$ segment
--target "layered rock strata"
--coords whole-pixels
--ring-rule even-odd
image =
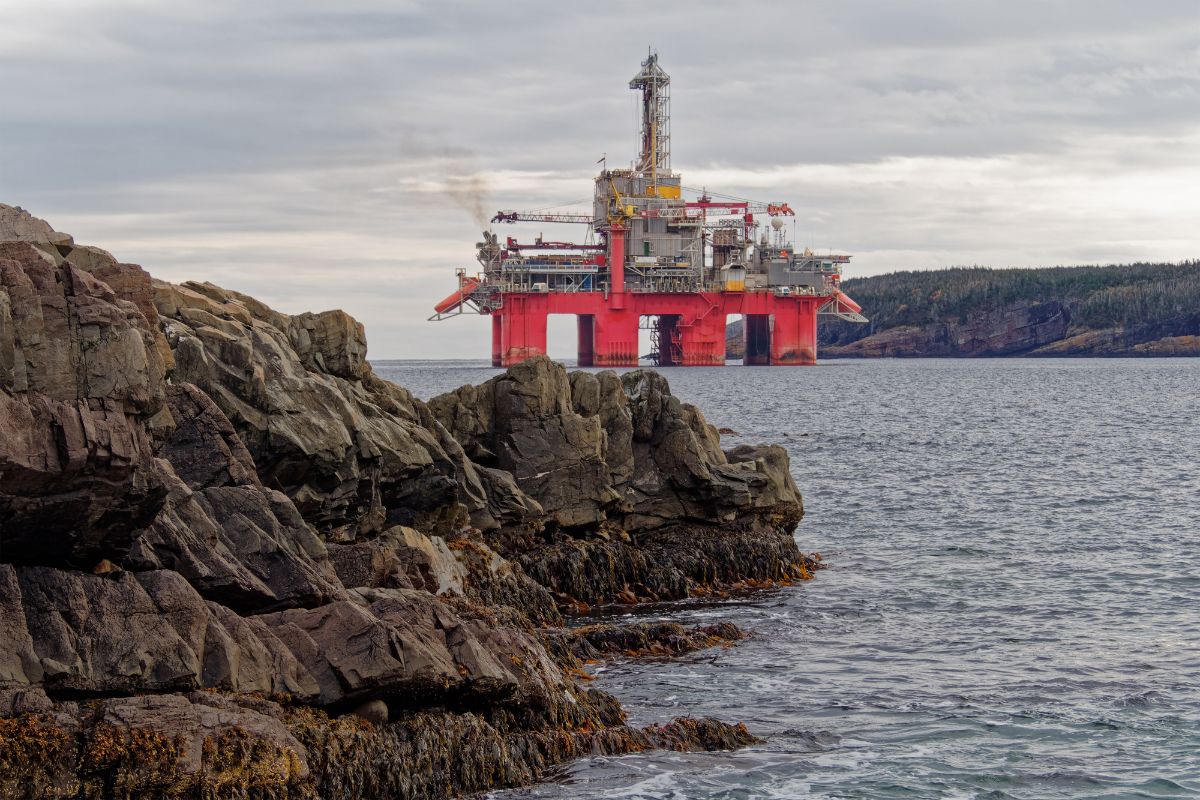
[[[545,359],[528,362],[489,382],[423,403],[370,371],[362,326],[341,311],[287,316],[245,296],[207,284],[169,285],[6,205],[0,211],[0,350],[0,797],[436,797],[534,781],[547,766],[581,754],[743,746],[755,739],[741,726],[685,719],[646,729],[628,727],[617,699],[589,686],[579,669],[587,659],[615,653],[673,654],[738,639],[730,625],[692,632],[669,625],[563,631],[563,615],[597,603],[634,603],[792,581],[811,569],[791,536],[803,510],[783,450],[773,447],[721,450],[716,432],[654,372],[571,374]]]

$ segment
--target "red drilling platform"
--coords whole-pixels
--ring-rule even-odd
[[[653,359],[660,366],[720,366],[726,362],[726,320],[729,315],[744,316],[745,365],[815,365],[819,314],[865,323],[860,307],[840,290],[841,266],[849,262],[849,255],[816,255],[806,249],[798,254],[786,238],[783,217],[795,215],[786,203],[764,203],[732,198],[715,199],[702,189],[693,201],[685,198],[680,176],[670,170],[669,77],[651,53],[629,85],[641,94],[641,147],[637,161],[628,169],[603,169],[596,179],[592,214],[553,214],[499,211],[491,222],[571,223],[587,226],[583,243],[538,239],[522,244],[510,236],[501,244],[496,233],[485,231],[477,249],[483,271],[473,277],[458,269],[459,288],[435,307],[434,320],[471,312],[492,316],[492,363],[504,367],[546,352],[547,316],[566,313],[578,317],[578,365],[629,368],[638,364],[638,328],[650,327]],[[758,229],[763,216],[770,220],[770,231]]]

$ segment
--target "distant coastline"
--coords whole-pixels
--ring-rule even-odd
[[[1015,269],[964,268],[904,272],[847,280],[843,288],[862,305],[870,325],[856,325],[836,320],[822,321],[819,333],[821,358],[1058,356],[1095,357],[1128,356],[1200,356],[1200,260],[1181,263]],[[727,353],[730,358],[741,357],[742,323],[733,321],[727,328]]]

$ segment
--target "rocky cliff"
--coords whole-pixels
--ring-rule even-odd
[[[371,373],[362,326],[341,311],[285,316],[248,297],[208,284],[169,285],[97,248],[81,246],[20,210],[0,205],[0,618],[0,797],[431,798],[536,780],[547,766],[574,756],[654,748],[731,748],[754,741],[744,727],[687,718],[644,729],[628,727],[617,699],[576,681],[583,660],[622,650],[670,654],[739,638],[727,625],[689,632],[673,625],[561,629],[562,618],[592,605],[670,599],[805,578],[815,565],[798,551],[791,533],[803,511],[783,450],[773,446],[722,451],[716,432],[653,372],[572,374],[544,359],[526,362],[487,383],[423,402]]]
[[[922,326],[906,326],[894,327],[845,345],[825,347],[821,352],[827,357],[976,357],[1022,355],[1036,352],[1040,348],[1062,340],[1070,325],[1070,311],[1059,301],[1040,302],[1018,301],[995,311],[979,312],[970,315],[963,321],[929,323]]]
[[[872,322],[867,326],[830,320],[822,321],[820,332],[821,354],[828,358],[859,357],[1100,356],[1200,355],[1200,263],[1188,262],[1177,264],[1137,264],[1124,266],[994,270],[979,268],[903,272],[846,281],[845,290],[859,301]]]

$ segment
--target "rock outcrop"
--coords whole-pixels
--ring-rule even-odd
[[[548,359],[536,357],[479,386],[467,386],[429,401],[431,411],[478,463],[510,472],[519,488],[546,510],[546,524],[540,531],[499,529],[486,535],[488,543],[553,592],[566,608],[608,603],[682,598],[737,581],[787,581],[805,576],[811,566],[797,556],[791,532],[803,513],[800,498],[789,472],[786,452],[777,445],[722,451],[718,433],[695,407],[679,402],[661,375],[643,369],[620,376],[612,372],[568,374]]]
[[[689,632],[672,625],[561,630],[562,615],[596,603],[632,603],[789,582],[816,566],[798,551],[791,534],[803,511],[783,450],[770,446],[722,451],[716,432],[654,372],[572,374],[544,358],[524,363],[480,387],[466,387],[427,404],[372,374],[362,327],[342,311],[285,316],[250,298],[207,284],[168,285],[96,248],[81,247],[24,212],[3,205],[0,215],[0,334],[0,797],[433,797],[531,782],[549,765],[580,754],[743,746],[755,739],[741,726],[684,719],[645,729],[629,728],[616,699],[580,682],[581,659],[608,652],[670,654],[738,639],[730,625]]]

